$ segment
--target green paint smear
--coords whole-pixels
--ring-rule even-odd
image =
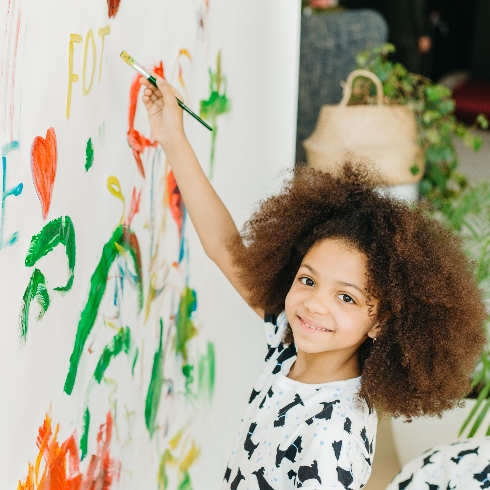
[[[192,485],[190,475],[188,471],[185,471],[183,474],[178,486],[178,490],[192,490]]]
[[[73,350],[70,359],[70,365],[64,387],[64,390],[69,396],[72,392],[77,374],[78,368],[85,344],[93,328],[106,288],[110,269],[113,263],[119,255],[125,251],[129,253],[134,263],[136,275],[136,284],[138,291],[138,311],[141,311],[143,304],[143,295],[141,262],[141,258],[139,244],[136,235],[125,225],[120,225],[114,232],[109,241],[104,245],[101,258],[91,278],[89,295],[85,306],[80,316]]]
[[[69,278],[66,285],[54,288],[56,291],[65,292],[69,291],[72,287],[74,279],[74,272],[76,257],[76,251],[75,232],[72,220],[69,216],[64,216],[53,220],[45,225],[39,234],[33,236],[25,259],[25,265],[28,267],[34,266],[38,260],[50,253],[55,247],[61,244],[65,247],[66,253],[68,260]]]
[[[217,68],[214,74],[211,69],[209,70],[210,80],[210,88],[211,92],[208,100],[200,100],[200,116],[205,119],[209,120],[213,129],[212,134],[212,140],[210,162],[210,170],[209,177],[213,179],[216,137],[218,132],[217,123],[217,117],[230,111],[231,105],[230,101],[226,95],[226,78],[221,73],[221,52],[218,52],[216,64]],[[223,84],[224,88],[222,94],[220,91]]]
[[[161,396],[161,393],[163,385],[163,340],[163,322],[160,318],[160,333],[159,348],[154,357],[151,378],[146,398],[145,415],[146,426],[150,434],[150,438],[152,438],[155,431],[155,423]]]
[[[214,393],[215,377],[215,354],[214,345],[210,342],[208,342],[206,354],[200,357],[198,367],[198,396],[201,397],[204,393],[207,395],[208,401],[211,401]]]
[[[167,448],[161,458],[158,475],[158,490],[167,490],[168,486],[167,463],[173,460],[173,458],[169,450]]]
[[[41,308],[41,310],[37,316],[36,320],[40,320],[44,315],[50,304],[50,299],[46,287],[46,282],[45,277],[39,269],[35,268],[31,276],[29,283],[23,296],[19,322],[20,324],[20,334],[23,341],[25,341],[27,336],[29,316],[30,306],[35,299]]]
[[[197,307],[197,297],[195,291],[186,286],[181,299],[176,317],[176,327],[177,331],[176,340],[176,354],[182,354],[184,363],[184,365],[187,364],[188,357],[187,346],[187,342],[197,334],[197,330],[191,319],[192,315]]]
[[[94,152],[92,140],[93,139],[89,138],[86,145],[86,155],[85,170],[87,171],[92,167],[94,159]]]
[[[134,375],[134,371],[139,354],[139,350],[137,347],[135,350],[134,358],[132,364],[132,370],[131,370],[133,377]]]
[[[106,370],[113,359],[123,351],[127,354],[129,352],[131,345],[131,339],[129,326],[124,329],[122,327],[117,334],[113,338],[111,342],[105,347],[96,367],[94,374],[94,379],[100,384]]]
[[[192,385],[194,381],[192,374],[193,371],[195,367],[189,364],[187,364],[182,367],[182,372],[186,379],[185,384],[186,394],[189,395],[193,395],[192,390]]]
[[[86,408],[84,413],[83,424],[83,429],[81,438],[80,442],[81,460],[83,460],[87,454],[88,444],[88,436],[90,424],[90,413],[88,408]]]

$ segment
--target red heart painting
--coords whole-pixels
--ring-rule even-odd
[[[31,147],[31,170],[35,187],[42,207],[42,215],[44,220],[46,219],[49,211],[57,166],[57,146],[55,129],[51,127],[47,131],[45,138],[39,136],[35,137]]]

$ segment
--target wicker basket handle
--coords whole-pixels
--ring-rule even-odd
[[[369,79],[375,84],[377,92],[377,105],[384,105],[383,100],[383,88],[381,82],[377,76],[373,73],[367,70],[359,69],[353,71],[349,74],[345,83],[342,83],[343,89],[343,96],[339,106],[347,106],[352,94],[352,88],[354,80],[359,77],[364,77]]]

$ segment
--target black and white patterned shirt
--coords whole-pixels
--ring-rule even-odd
[[[445,444],[434,447],[409,461],[395,477],[385,490],[477,490],[490,488],[490,437],[484,437],[457,441],[451,444]]]
[[[287,375],[296,358],[296,347],[282,342],[287,323],[284,311],[277,319],[267,314],[265,323],[267,340],[269,349],[263,369],[253,390],[233,448],[221,489],[242,490],[284,490],[298,488],[325,490],[359,490],[365,485],[370,475],[375,443],[377,424],[377,414],[364,401],[356,403],[361,378],[320,384],[306,384],[288,378]]]

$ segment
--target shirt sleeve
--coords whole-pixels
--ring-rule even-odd
[[[334,431],[331,426],[325,430],[322,424],[312,423],[303,433],[301,444],[303,450],[300,454],[300,458],[296,467],[296,488],[304,488],[310,490],[359,490],[364,487],[371,473],[372,446],[366,438],[365,431],[352,427],[350,421],[347,417],[344,422],[344,427]]]

